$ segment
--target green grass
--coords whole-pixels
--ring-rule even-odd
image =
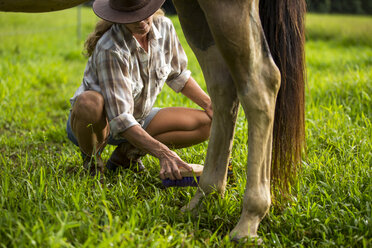
[[[340,43],[345,46],[361,45],[372,46],[372,35],[369,34],[372,32],[371,18],[372,17],[368,16],[340,15],[309,14],[306,19],[307,23],[307,40],[323,40],[336,42]]]
[[[159,167],[157,159],[146,155],[144,162],[149,170],[145,174],[137,175],[129,171],[121,171],[118,176],[106,176],[107,186],[102,188],[96,178],[92,178],[81,171],[71,175],[66,168],[81,165],[78,149],[67,139],[64,128],[69,109],[69,100],[80,83],[86,60],[81,54],[83,43],[76,38],[76,8],[67,11],[45,14],[22,14],[0,13],[0,225],[0,247],[79,247],[83,246],[116,247],[221,247],[241,246],[229,242],[227,235],[237,222],[241,211],[241,201],[245,183],[247,124],[241,110],[239,117],[233,149],[233,161],[235,178],[231,179],[227,187],[226,197],[222,199],[210,196],[197,216],[180,213],[179,208],[190,200],[195,189],[161,189],[158,175]],[[370,247],[372,239],[371,227],[372,105],[372,52],[371,17],[309,15],[307,19],[307,51],[308,84],[306,95],[307,156],[303,161],[303,170],[296,185],[292,187],[293,199],[282,209],[272,207],[269,214],[261,223],[259,233],[268,247]],[[157,101],[157,106],[196,106],[182,96],[166,88]],[[191,163],[203,163],[207,146],[207,142],[194,147],[177,151],[182,158]],[[196,60],[181,34],[180,38],[189,57],[189,67],[197,81],[205,88],[204,80]],[[83,9],[82,32],[84,37],[91,31],[97,19],[89,9]],[[103,155],[106,160],[113,148],[108,147]],[[179,32],[179,25],[176,18],[172,18]]]

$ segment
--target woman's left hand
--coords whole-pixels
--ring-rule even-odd
[[[204,109],[209,118],[212,120],[213,116],[213,111],[211,103],[210,105],[209,105]]]
[[[184,87],[181,92],[187,97],[190,99],[199,106],[204,109],[204,110],[211,120],[213,116],[213,112],[211,100],[209,96],[204,92],[192,77],[190,77],[186,83]]]

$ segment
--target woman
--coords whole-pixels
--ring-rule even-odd
[[[96,167],[103,173],[103,165],[100,155],[107,143],[118,146],[107,162],[107,169],[112,170],[119,166],[136,168],[141,171],[144,167],[139,159],[144,154],[148,153],[158,158],[161,166],[160,178],[181,179],[179,166],[191,170],[190,166],[179,158],[180,157],[167,146],[176,148],[187,147],[205,141],[209,136],[211,120],[213,113],[210,99],[190,75],[187,69],[187,58],[181,46],[171,21],[161,14],[160,8],[165,0],[95,0],[93,9],[97,16],[105,20],[98,23],[95,32],[87,39],[86,46],[89,58],[84,74],[83,82],[71,100],[72,109],[67,125],[67,130],[70,140],[80,147],[82,153],[85,167],[90,165],[94,173]],[[180,92],[204,109],[205,111],[180,107],[158,108],[152,107],[165,82],[176,92]]]

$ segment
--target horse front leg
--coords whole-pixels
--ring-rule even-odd
[[[280,73],[273,60],[266,44],[258,12],[258,1],[254,0],[221,1],[209,0],[199,0],[199,4],[204,12],[209,26],[215,41],[225,60],[231,73],[238,95],[248,121],[248,144],[247,177],[242,213],[238,223],[229,235],[234,239],[240,239],[248,237],[257,237],[257,231],[259,223],[268,211],[271,203],[270,190],[270,174],[273,127],[276,97],[280,86]]]
[[[204,195],[217,191],[219,195],[223,197],[226,185],[227,167],[231,151],[235,125],[238,112],[239,104],[235,87],[233,81],[226,64],[220,52],[216,46],[203,13],[197,1],[183,0],[174,1],[183,30],[189,44],[197,57],[202,70],[213,105],[213,116],[211,132],[207,154],[203,173],[200,179],[199,188],[189,204],[187,204],[182,210],[192,210],[199,204]]]
[[[191,201],[182,210],[192,210],[198,205],[205,195],[216,192],[223,198],[227,180],[227,168],[232,148],[235,126],[239,108],[239,102],[236,94],[235,87],[225,65],[219,64],[221,57],[217,48],[211,48],[208,53],[204,58],[209,61],[205,61],[204,68],[209,68],[209,70],[203,70],[205,77],[209,94],[211,98],[213,107],[213,117],[211,131],[203,173],[200,179],[199,187]]]

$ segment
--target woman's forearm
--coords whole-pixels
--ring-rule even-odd
[[[210,97],[206,94],[192,77],[189,78],[189,79],[182,90],[181,93],[187,97],[199,106],[205,110],[211,107],[211,102]]]
[[[138,125],[129,128],[120,135],[128,140],[131,144],[140,149],[158,158],[161,167],[160,172],[160,176],[163,180],[168,177],[173,180],[176,179],[182,179],[179,169],[180,166],[192,172],[192,168],[186,163],[174,152],[170,150],[167,146],[153,138],[143,128]]]
[[[122,137],[128,140],[131,144],[147,153],[152,155],[160,159],[164,154],[170,151],[168,147],[155,139],[148,134],[143,128],[138,125],[129,128],[121,134]]]

